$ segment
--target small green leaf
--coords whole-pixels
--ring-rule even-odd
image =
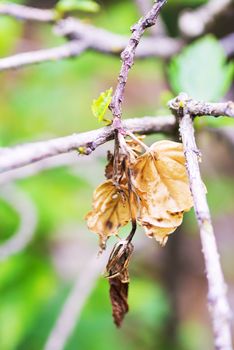
[[[229,89],[232,82],[234,67],[232,62],[227,65],[225,54],[223,49],[216,38],[210,35],[198,40],[191,44],[182,51],[182,53],[173,58],[170,64],[168,72],[170,82],[173,92],[177,94],[183,91],[193,98],[201,100],[212,101],[216,101],[221,99]]]
[[[92,107],[92,111],[94,115],[98,120],[99,122],[108,120],[104,119],[104,116],[109,105],[111,101],[112,97],[112,93],[113,89],[111,88],[103,92],[102,92],[98,98],[99,99],[93,100]]]
[[[76,11],[95,12],[99,11],[100,6],[95,2],[90,0],[60,0],[57,4],[55,9],[56,9],[59,14],[62,15],[68,12]]]

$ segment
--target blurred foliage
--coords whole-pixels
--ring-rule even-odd
[[[82,225],[84,216],[91,206],[92,190],[103,175],[103,159],[93,161],[91,168],[80,162],[77,156],[77,170],[63,167],[45,171],[39,174],[17,182],[20,187],[33,199],[37,208],[39,221],[34,239],[25,250],[0,264],[0,350],[38,350],[42,349],[61,310],[64,302],[72,286],[72,282],[64,278],[54,260],[54,252],[59,235],[58,231],[71,222],[77,227],[77,235],[86,238]],[[93,99],[111,86],[115,86],[120,66],[119,58],[88,52],[80,57],[66,61],[49,63],[0,74],[1,91],[0,98],[0,146],[9,146],[25,142],[70,134],[99,127],[98,120],[92,117],[90,107]],[[121,331],[116,330],[112,322],[107,283],[101,278],[83,310],[81,318],[65,350],[90,349],[101,350],[114,349],[152,349],[169,350],[164,334],[164,330],[171,316],[170,299],[159,272],[160,268],[154,261],[153,254],[149,264],[137,260],[131,276],[130,297],[129,303],[131,310]],[[220,99],[230,84],[230,78],[223,60],[223,54],[214,38],[209,37],[191,44],[184,52],[172,61],[170,71],[170,80],[175,94],[181,88],[193,95],[202,93],[201,98]],[[148,59],[136,62],[130,74],[126,90],[124,108],[124,117],[136,117],[155,114],[168,114],[166,103],[172,96],[165,74],[167,63],[159,59]],[[58,45],[65,41],[52,35],[50,26],[29,24],[0,16],[0,56],[4,57],[13,53]],[[100,12],[91,16],[83,15],[85,19],[97,25],[121,34],[130,34],[129,28],[137,19],[139,14],[133,1],[111,1],[97,1],[101,6]],[[206,176],[209,203],[215,219],[233,212],[233,177],[228,171],[221,176]],[[196,320],[183,319],[179,331],[180,344],[177,350],[209,349],[209,341],[204,334],[207,329]],[[206,2],[201,0],[178,0],[167,3],[163,16],[171,35],[177,36],[176,20],[180,11],[187,6],[195,7]],[[13,235],[19,224],[17,213],[4,201],[0,199],[0,238],[2,242]],[[185,216],[184,228],[188,236],[195,242],[196,223],[192,212]],[[206,126],[222,126],[232,123],[228,118],[213,119],[199,120],[198,130]],[[164,137],[154,135],[149,138],[149,142]],[[155,255],[161,252],[155,243]],[[78,263],[79,256],[74,256],[74,264]],[[202,56],[200,44],[207,54]],[[26,1],[18,0],[13,2],[26,4]],[[196,85],[192,80],[200,78]],[[90,240],[96,240],[90,233]],[[201,70],[197,70],[198,62]]]
[[[0,31],[1,35],[0,46],[0,50],[1,56],[4,56],[10,53],[12,49],[17,43],[18,38],[17,40],[18,35],[20,37],[22,33],[22,25],[14,19],[6,17],[0,17]]]
[[[84,0],[59,0],[57,4],[56,5],[55,9],[57,12],[59,17],[63,17],[65,14],[74,12],[75,11],[94,12],[94,13],[98,11],[99,11],[100,7],[99,6],[96,2],[92,1]]]
[[[172,59],[169,68],[169,78],[173,91],[177,94],[184,90],[191,98],[204,101],[219,101],[225,94],[229,90],[233,80],[234,68],[234,64],[231,62],[226,64],[226,57],[223,49],[215,37],[210,36],[206,36],[200,39],[186,47],[180,54]]]
[[[16,211],[7,203],[0,199],[0,218],[1,226],[5,228],[4,229],[1,233],[1,241],[2,241],[10,237],[12,232],[16,231],[18,227],[19,222],[19,218]]]

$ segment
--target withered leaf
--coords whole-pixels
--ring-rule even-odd
[[[163,246],[165,245],[168,239],[168,235],[174,232],[178,226],[180,226],[182,222],[183,218],[183,212],[173,213],[169,213],[165,214],[165,216],[160,218],[154,217],[149,216],[149,212],[144,208],[142,208],[138,222],[140,225],[144,227],[145,232],[148,237],[154,238]]]
[[[135,188],[140,197],[143,197],[149,193],[159,208],[159,206],[165,211],[178,212],[191,209],[192,201],[185,164],[185,158],[183,152],[182,144],[171,141],[160,141],[155,143],[150,147],[149,152],[147,152],[138,158],[135,163],[132,170]]]
[[[186,167],[186,162],[184,154],[183,147],[182,143],[173,142],[164,140],[155,143],[150,147],[157,158],[155,163],[157,170],[160,175],[161,180],[165,185],[166,189],[167,188],[171,198],[173,198],[175,206],[171,209],[173,210],[167,209],[173,212],[186,211],[190,210],[193,205],[193,202],[190,190],[188,177]]]
[[[110,287],[110,296],[112,307],[112,312],[115,324],[119,327],[121,326],[123,319],[125,315],[128,311],[128,304],[127,300],[128,296],[129,274],[128,269],[129,262],[134,248],[132,243],[127,240],[123,240],[117,243],[116,243],[110,255],[106,268],[107,275],[105,276],[109,279]]]
[[[153,144],[148,151],[137,159],[132,169],[134,187],[137,194],[140,199],[140,210],[138,219],[138,223],[143,226],[147,235],[151,237],[155,237],[163,246],[166,243],[168,235],[173,232],[182,222],[184,211],[188,211],[193,205],[185,164],[185,159],[182,144],[171,141],[160,141]]]
[[[106,179],[112,179],[113,177],[113,164],[114,158],[113,154],[109,151],[107,153],[107,160],[108,162],[105,168],[105,175]]]
[[[176,230],[177,226],[175,227],[165,228],[152,225],[146,222],[141,223],[141,224],[144,228],[146,235],[151,238],[155,238],[160,244],[161,246],[165,246],[168,240],[168,235],[172,233]]]
[[[110,255],[106,268],[106,277],[109,278],[113,278],[119,276],[120,280],[124,283],[125,283],[129,282],[128,269],[129,262],[134,248],[132,243],[130,243],[126,240],[119,241],[121,242],[116,243]]]
[[[121,182],[123,183],[124,181],[125,175],[124,168],[125,164],[125,160],[126,156],[120,152],[118,157],[117,170],[116,178]],[[108,162],[105,168],[105,177],[108,179],[112,179],[114,176],[114,156],[109,150],[107,153],[107,160]]]
[[[109,236],[114,235],[118,233],[119,228],[127,224],[131,218],[131,213],[129,205],[128,194],[127,190],[123,185],[118,187],[114,184],[112,180],[108,180],[98,186],[94,193],[93,198],[92,206],[93,210],[86,215],[87,225],[90,230],[98,234],[100,239],[100,246],[102,249],[105,248],[105,243]]]
[[[167,140],[156,142],[142,155],[140,155],[142,145],[139,146],[136,139],[126,141],[128,148],[135,153],[133,161],[128,159],[125,154],[119,154],[117,169],[117,177],[121,185],[117,187],[110,178],[113,178],[113,155],[108,152],[108,158],[109,162],[106,169],[106,175],[109,180],[105,182],[96,189],[93,200],[93,210],[86,217],[89,229],[94,232],[98,233],[100,237],[100,244],[103,248],[107,239],[110,235],[114,235],[118,233],[118,229],[126,224],[131,220],[136,220],[145,230],[146,234],[150,237],[155,237],[163,246],[166,242],[169,234],[175,231],[178,226],[182,223],[184,212],[188,211],[193,205],[185,164],[185,160],[182,144]]]
[[[114,321],[117,327],[120,327],[124,318],[125,314],[127,313],[129,309],[128,304],[128,287],[129,283],[124,283],[118,278],[120,277],[117,277],[109,279],[110,289],[110,297],[112,305],[112,313]]]

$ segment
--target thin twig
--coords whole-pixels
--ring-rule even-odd
[[[210,103],[193,100],[192,99],[187,101],[187,106],[189,113],[193,116],[200,116],[207,115],[217,117],[223,116],[234,117],[234,102],[230,101],[229,102],[217,103]]]
[[[132,34],[129,40],[128,44],[124,50],[121,55],[122,64],[121,69],[119,74],[118,83],[110,105],[110,109],[113,115],[113,128],[118,130],[122,129],[121,119],[122,115],[122,105],[124,94],[126,84],[129,72],[134,63],[135,52],[140,40],[146,29],[152,26],[156,23],[157,18],[161,9],[167,0],[159,0],[155,2],[150,11],[142,18],[131,28]]]
[[[80,146],[82,149],[81,153],[89,154],[99,146],[114,138],[114,132],[111,126],[87,132],[58,138],[50,140],[25,144],[10,148],[0,148],[0,173],[13,169],[14,169],[57,155],[74,151],[79,152]],[[165,116],[163,117],[148,117],[124,120],[123,124],[125,128],[137,133],[146,134],[158,132],[173,133],[175,126],[175,116]]]
[[[20,5],[12,3],[2,3],[4,4],[0,4],[0,14],[10,16],[20,20],[28,20],[42,22],[53,22],[55,18],[55,12],[52,10],[39,9],[22,5]]]
[[[118,35],[104,31],[102,31],[102,35],[99,36],[99,31],[97,28],[97,32],[91,37],[88,37],[88,32],[82,36],[82,40],[75,39],[58,47],[23,53],[18,53],[18,54],[0,59],[0,71],[18,68],[45,62],[54,61],[78,56],[86,50],[91,49],[103,53],[113,55],[119,55],[120,53],[126,45],[127,41],[127,37]],[[146,38],[139,47],[136,53],[136,58],[157,57],[168,58],[180,51],[182,47],[182,42],[174,39],[165,37],[166,38],[158,38],[154,40],[151,38]],[[77,39],[78,35],[76,35]]]
[[[148,150],[149,152],[149,147],[143,142],[134,135],[131,131],[127,131],[126,134],[129,136],[137,143],[141,146],[143,150],[147,152]]]
[[[82,39],[88,42],[91,49],[106,53],[119,55],[129,43],[129,36],[116,34],[101,28],[83,22],[77,19],[71,18],[67,18],[59,21],[55,27],[55,34],[62,36],[67,36],[71,39]],[[184,44],[182,40],[171,38],[167,36],[154,38],[150,37],[141,38],[140,42],[135,53],[137,58],[142,58],[152,56],[156,56],[166,58],[170,57],[181,49]]]
[[[197,9],[184,12],[179,19],[179,24],[180,30],[183,35],[187,37],[196,37],[202,35],[210,24],[214,21],[216,17],[220,15],[231,5],[233,0],[209,0],[207,4],[201,6]]]
[[[185,95],[186,101],[186,107],[188,111],[188,112],[192,117],[199,116],[212,116],[216,117],[225,116],[233,118],[234,116],[234,102],[232,101],[218,103],[214,103],[199,101],[189,98],[188,98],[186,94],[182,93],[181,92],[180,97],[181,98],[176,98],[169,102],[169,106],[173,111],[175,107],[175,106],[180,107],[179,103],[183,103],[181,96]]]
[[[186,163],[189,179],[191,192],[193,196],[195,212],[200,231],[200,235],[202,244],[202,250],[204,255],[207,279],[208,283],[208,304],[212,320],[215,346],[216,350],[232,350],[231,329],[231,313],[226,294],[227,290],[221,266],[209,210],[208,204],[206,198],[205,188],[201,178],[199,167],[200,152],[198,151],[194,135],[194,131],[192,117],[187,106],[188,97],[182,93],[178,98],[170,103],[171,108],[178,118],[180,126],[180,132],[182,139],[186,159]]]
[[[15,234],[10,238],[6,241],[0,245],[0,262],[19,252],[23,250],[32,239],[34,234],[36,230],[37,220],[37,212],[34,204],[28,196],[16,186],[12,184],[7,184],[9,185],[1,186],[0,197],[2,198],[14,208],[18,214],[20,218],[20,225]]]
[[[154,26],[150,29],[151,35],[155,36],[155,37],[159,35],[162,36],[166,36],[167,33],[166,28],[163,21],[161,17],[159,15],[158,19],[157,26]],[[135,0],[135,2],[138,8],[141,15],[145,16],[150,9],[152,5],[152,1],[150,0]]]
[[[75,40],[64,44],[58,47],[53,48],[34,51],[17,54],[6,58],[0,59],[0,71],[4,71],[6,70],[19,68],[30,65],[46,62],[52,61],[52,62],[63,59],[78,56],[87,49],[87,43],[82,41]]]
[[[65,37],[73,42],[58,47],[30,52],[16,54],[16,55],[0,59],[0,71],[30,65],[47,61],[56,60],[77,56],[87,49],[98,51],[104,53],[115,55],[119,55],[123,49],[127,46],[129,38],[126,36],[115,34],[108,31],[83,22],[73,18],[68,18],[56,21],[53,10],[44,10],[21,5],[13,4],[0,4],[0,15],[7,15],[22,20],[29,20],[43,22],[47,22],[53,24],[54,31],[57,35]],[[159,57],[168,58],[179,51],[184,43],[180,40],[167,37],[160,37],[158,38],[144,38],[141,43],[136,53],[136,58],[153,57]]]

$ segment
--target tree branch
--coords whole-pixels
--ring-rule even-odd
[[[128,36],[119,35],[83,22],[73,18],[68,18],[57,21],[54,20],[55,15],[53,10],[45,10],[14,4],[0,4],[0,15],[8,15],[20,19],[44,22],[48,22],[55,25],[54,30],[56,34],[68,38],[71,42],[58,47],[25,53],[20,53],[13,56],[0,59],[0,71],[11,69],[42,62],[67,58],[77,56],[87,49],[89,49],[104,53],[115,55],[119,55],[123,49],[127,46],[129,40]],[[137,58],[152,57],[159,57],[168,58],[179,51],[184,43],[180,40],[167,37],[158,37],[157,39],[153,38],[144,38],[138,48],[136,55]]]
[[[99,146],[114,138],[114,132],[111,126],[87,132],[59,138],[56,138],[51,140],[25,144],[10,148],[0,148],[0,173],[13,169],[15,169],[30,164],[46,158],[52,157],[56,155],[73,151],[78,151],[79,148],[83,148],[82,153],[89,154]],[[165,116],[163,117],[149,117],[130,119],[123,121],[124,128],[137,133],[146,134],[158,132],[166,133],[173,132],[175,125],[175,120],[174,116]]]
[[[9,16],[14,17],[20,20],[26,20],[44,22],[53,22],[55,19],[55,12],[52,10],[39,9],[22,5],[19,5],[11,3],[2,3],[4,4],[0,4],[0,14]]]
[[[101,28],[96,27],[73,18],[68,18],[58,22],[55,28],[55,33],[61,36],[66,36],[72,39],[83,39],[89,43],[89,48],[100,52],[119,55],[124,48],[128,45],[129,40],[128,36],[116,34]],[[165,37],[159,37],[155,38],[149,37],[142,38],[135,53],[137,58],[142,58],[151,56],[155,56],[167,58],[180,51],[183,45],[183,41],[182,40]]]
[[[154,2],[154,4],[149,12],[142,18],[131,28],[132,34],[129,40],[128,44],[124,50],[121,55],[122,64],[118,79],[118,83],[116,89],[109,107],[113,115],[113,129],[119,130],[122,126],[120,122],[122,115],[122,105],[124,94],[126,84],[129,72],[134,63],[134,58],[136,50],[141,38],[144,33],[146,29],[152,26],[156,23],[157,18],[161,9],[167,0],[159,0]]]
[[[0,4],[0,15],[7,15],[22,20],[28,20],[54,24],[56,34],[67,37],[72,42],[54,48],[17,54],[12,56],[0,59],[0,71],[18,68],[43,62],[63,59],[78,56],[83,52],[88,49],[94,50],[103,53],[115,55],[119,55],[127,45],[129,38],[126,36],[115,34],[103,29],[96,27],[73,18],[67,18],[56,22],[55,17],[55,12],[52,10],[47,10],[9,3],[10,4]],[[182,40],[165,37],[149,37],[142,38],[136,50],[135,55],[136,58],[154,57],[169,58],[180,51],[184,44]],[[234,48],[232,36],[223,38],[220,42],[229,57],[233,54]]]
[[[18,214],[20,218],[20,225],[18,229],[14,235],[5,242],[0,244],[0,262],[19,252],[24,249],[31,240],[35,232],[37,223],[37,212],[34,204],[29,197],[16,186],[11,184],[6,185],[1,187],[0,196],[14,208]]]
[[[180,129],[186,159],[186,163],[189,179],[191,192],[193,197],[195,212],[200,231],[200,235],[205,262],[208,285],[208,302],[212,320],[215,346],[216,350],[232,350],[231,329],[230,321],[231,313],[227,299],[226,290],[227,290],[220,262],[209,209],[206,198],[206,191],[200,175],[199,164],[200,154],[195,141],[193,124],[189,106],[186,104],[190,102],[185,94],[181,94],[174,100],[170,102],[170,107],[179,119]]]
[[[165,36],[167,32],[163,21],[161,17],[159,16],[158,18],[157,25],[156,27],[152,27],[150,30],[151,34],[154,36],[159,36],[157,35],[164,36]],[[150,9],[152,4],[152,1],[150,0],[135,0],[135,2],[139,10],[139,11],[143,16],[147,14],[147,13]]]
[[[214,21],[216,17],[223,13],[231,4],[233,0],[209,0],[207,4],[201,6],[197,9],[192,11],[187,11],[182,14],[179,19],[179,27],[182,34],[187,37],[191,38],[196,37],[202,35],[210,24]]]
[[[23,53],[21,53],[8,57],[0,59],[0,71],[8,70],[45,62],[61,60],[62,59],[76,57],[88,49],[94,50],[103,53],[114,55],[118,55],[123,49],[128,39],[108,32],[108,36],[97,36],[97,32],[92,38],[92,41],[88,42],[86,37],[82,38],[81,40],[75,39],[58,47]],[[155,40],[148,38],[146,38],[139,47],[136,56],[137,58],[154,57],[159,57],[168,58],[179,51],[182,46],[182,42],[169,38],[158,38]]]
[[[86,42],[75,40],[54,48],[23,53],[17,54],[6,58],[0,59],[0,71],[6,71],[4,70],[14,69],[30,65],[51,61],[53,62],[62,59],[78,56],[88,48]]]
[[[99,146],[114,138],[114,133],[113,128],[110,126],[87,132],[39,142],[25,144],[10,148],[0,148],[0,173],[1,173],[27,165],[35,162],[61,154],[73,151],[79,151],[78,148],[84,148],[84,153],[89,154]],[[172,133],[175,131],[176,121],[173,116],[164,116],[160,117],[147,117],[123,120],[123,127],[133,132],[143,134],[147,134],[159,132],[164,133]],[[189,99],[187,102],[187,106],[189,113],[193,116],[211,115],[216,117],[223,116],[234,117],[234,106],[233,102],[221,103],[211,103],[201,102]]]
[[[186,102],[186,106],[190,115],[194,117],[196,116],[200,116],[207,115],[217,117],[223,116],[234,117],[234,102],[230,101],[229,102],[217,103],[211,103],[193,100],[194,99],[188,99]]]

